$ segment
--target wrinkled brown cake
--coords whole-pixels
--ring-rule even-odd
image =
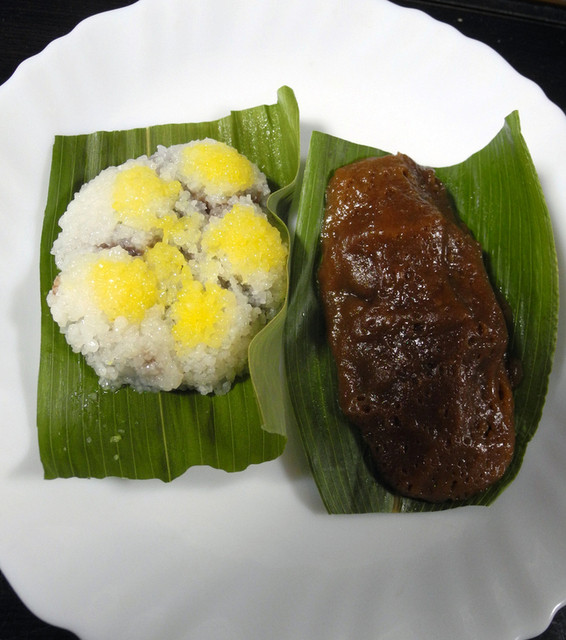
[[[446,190],[431,170],[420,167],[405,155],[362,160],[337,170],[328,185],[319,282],[331,348],[338,368],[340,404],[345,415],[359,429],[372,454],[381,479],[403,495],[430,501],[467,498],[485,489],[501,477],[512,459],[514,444],[513,398],[505,357],[508,341],[506,322],[483,265],[481,247],[455,217]]]

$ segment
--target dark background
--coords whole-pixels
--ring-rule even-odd
[[[543,1],[538,0],[394,0],[397,5],[420,9],[437,19],[453,26],[466,35],[486,43],[498,52],[521,74],[540,85],[550,100],[566,111],[566,0]],[[93,14],[128,5],[133,1],[105,0],[1,0],[0,5],[0,84],[8,79],[21,61],[41,51],[50,41],[67,33],[80,21]],[[34,616],[21,602],[0,572],[0,640],[72,640],[77,638],[74,634],[51,626]],[[566,640],[566,607],[558,612],[550,627],[535,640]]]

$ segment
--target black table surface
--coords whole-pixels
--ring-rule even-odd
[[[521,74],[537,83],[545,92],[548,98],[566,111],[566,0],[545,1],[537,0],[395,0],[398,5],[423,10],[434,18],[452,25],[464,34],[486,43],[498,52]],[[67,33],[80,21],[94,14],[132,4],[132,0],[3,0],[0,4],[0,84],[8,80],[21,61],[41,51],[50,41]],[[36,617],[20,600],[3,575],[0,572],[0,640],[71,640],[77,638],[72,632],[54,627]],[[558,611],[550,626],[535,640],[566,640],[566,607]]]

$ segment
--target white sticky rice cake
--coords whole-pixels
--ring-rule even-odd
[[[252,337],[279,311],[285,294],[287,249],[278,230],[270,224],[263,208],[270,190],[265,177],[256,166],[228,145],[209,139],[159,149],[151,158],[145,156],[105,170],[80,189],[60,220],[61,231],[52,248],[59,273],[47,298],[51,312],[73,350],[82,353],[98,375],[101,386],[112,390],[126,384],[140,390],[196,389],[201,393],[227,393],[236,377],[247,371],[247,350]]]

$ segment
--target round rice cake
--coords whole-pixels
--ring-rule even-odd
[[[266,176],[248,159],[224,143],[209,139],[161,148],[151,157],[144,156],[106,169],[80,189],[59,221],[61,229],[52,250],[59,273],[47,298],[52,315],[74,351],[82,353],[99,378],[102,387],[112,389],[128,384],[138,390],[196,389],[201,393],[227,393],[236,377],[247,372],[247,349],[252,338],[279,311],[285,295],[287,248],[277,228],[270,223],[264,209],[269,191]]]

